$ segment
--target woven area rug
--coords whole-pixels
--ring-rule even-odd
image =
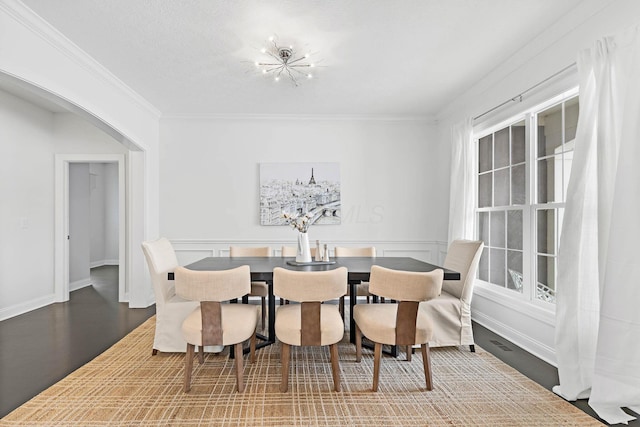
[[[434,391],[426,391],[420,353],[415,354],[411,362],[406,361],[403,354],[396,359],[383,355],[378,393],[371,392],[373,353],[364,349],[362,363],[355,363],[355,347],[345,342],[339,346],[342,392],[334,392],[328,350],[316,348],[293,348],[289,392],[279,392],[280,370],[279,344],[258,350],[256,363],[251,365],[245,357],[245,392],[240,394],[235,391],[234,365],[226,353],[206,355],[204,366],[195,361],[191,392],[183,393],[184,354],[161,354],[151,356],[155,319],[153,317],[105,352],[0,420],[2,426],[197,426],[218,425],[241,426],[376,426],[399,425],[434,426],[543,426],[594,426],[602,424],[527,378],[478,347],[475,354],[464,348],[440,348],[432,350]]]

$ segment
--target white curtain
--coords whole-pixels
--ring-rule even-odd
[[[454,239],[474,239],[474,214],[476,199],[476,187],[475,183],[476,171],[476,163],[474,162],[472,133],[473,129],[473,120],[469,118],[451,127],[451,165],[450,188],[449,227],[448,239],[450,244]]]
[[[640,413],[640,135],[640,27],[634,27],[618,35],[597,41],[593,48],[581,52],[578,57],[580,80],[580,114],[559,251],[556,321],[556,346],[560,383],[554,391],[569,400],[589,397],[589,405],[609,424],[626,423],[634,418],[620,408],[625,407]]]

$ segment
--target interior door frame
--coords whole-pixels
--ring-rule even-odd
[[[128,302],[129,298],[126,283],[127,272],[126,255],[126,232],[127,228],[126,217],[126,166],[124,154],[55,154],[55,212],[54,235],[54,297],[56,302],[69,301],[69,167],[71,163],[116,163],[118,167],[118,200],[119,204],[118,215],[119,224],[118,231],[118,252],[119,271],[118,284],[119,288],[118,295],[119,302]]]

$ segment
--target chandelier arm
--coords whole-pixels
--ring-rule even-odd
[[[301,61],[308,58],[305,57],[303,56],[292,60],[290,60],[288,62],[289,64],[293,64],[297,62]]]
[[[292,76],[291,69],[287,67],[286,66],[286,70],[290,78],[293,82],[295,86],[298,86],[298,83],[296,78],[295,78],[293,74]]]

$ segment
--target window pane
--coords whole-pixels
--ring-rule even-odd
[[[561,146],[563,142],[562,104],[558,104],[538,114],[539,138],[538,157],[546,156],[556,154],[561,152]]]
[[[509,183],[510,179],[509,174],[509,168],[498,170],[494,172],[494,206],[506,206],[510,204],[510,187]]]
[[[542,300],[551,301],[555,301],[555,264],[556,258],[547,256],[537,256],[537,272],[538,274],[536,288],[536,298]]]
[[[490,172],[479,176],[479,180],[478,185],[479,185],[478,204],[479,207],[488,207],[492,206],[492,175],[494,175]]]
[[[521,163],[525,162],[525,122],[523,121],[516,124],[511,127],[511,155],[512,157],[511,164]]]
[[[492,140],[492,135],[487,136],[479,140],[479,172],[485,172],[493,169],[492,164],[493,155]]]
[[[496,249],[490,248],[490,282],[505,288],[505,276],[506,272],[505,263],[505,249]]]
[[[538,203],[544,203],[562,201],[562,193],[563,189],[562,184],[562,155],[561,155],[543,160],[537,161],[538,171]]]
[[[507,254],[508,259],[507,261],[508,265],[507,286],[510,289],[515,290],[521,293],[523,292],[523,287],[522,283],[523,277],[523,269],[522,252],[518,251],[508,251]]]
[[[505,212],[503,211],[490,212],[490,246],[494,247],[505,248]]]
[[[518,210],[510,210],[507,214],[507,247],[511,249],[515,249],[522,250],[523,232],[523,220],[522,211]]]
[[[576,132],[579,112],[578,96],[565,103],[565,143],[566,143],[575,139]]]
[[[480,212],[478,215],[478,238],[484,242],[486,247],[489,245],[489,212]]]
[[[489,256],[488,254],[489,252],[486,248],[482,253],[479,264],[478,271],[479,276],[478,276],[480,280],[489,281],[489,267],[488,269],[489,261]]]
[[[511,172],[511,205],[520,205],[525,204],[526,200],[525,191],[525,176],[526,170],[524,164],[512,167]]]
[[[542,209],[537,211],[537,252],[545,254],[556,254],[556,247],[557,237],[556,232],[555,209]]]
[[[495,169],[507,166],[510,164],[509,145],[509,128],[505,128],[495,133],[494,138],[494,147],[495,151],[494,168]]]

